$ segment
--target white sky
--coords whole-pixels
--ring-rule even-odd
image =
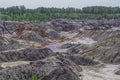
[[[15,6],[24,5],[28,8],[32,8],[43,7],[55,7],[62,8],[65,7],[63,8],[70,7],[81,8],[87,6],[115,6],[113,7],[119,6],[120,8],[120,0],[0,0],[0,7],[4,7],[7,8],[5,7]]]

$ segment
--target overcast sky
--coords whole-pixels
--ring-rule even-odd
[[[87,6],[120,6],[120,0],[0,0],[0,7],[4,7],[7,8],[5,7],[15,6],[24,5],[28,8],[32,8],[43,7],[56,7],[61,8],[65,7],[63,8],[70,7],[81,8]]]

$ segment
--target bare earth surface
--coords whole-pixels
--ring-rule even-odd
[[[85,67],[83,67],[83,71],[81,72],[80,72],[83,76],[83,80],[120,80],[120,76],[118,75],[113,74],[116,73],[114,72],[120,68],[118,67],[119,65],[105,64],[104,67],[96,68],[98,67],[94,66],[89,67],[91,66]]]
[[[110,20],[90,21],[58,20],[53,20],[46,22],[46,21],[41,24],[33,25],[32,27],[26,26],[27,25],[21,27],[25,28],[22,32],[22,28],[18,27],[18,28],[13,25],[16,29],[17,30],[13,33],[20,33],[11,35],[7,33],[3,34],[0,38],[0,50],[1,48],[0,55],[0,79],[2,76],[4,80],[13,80],[14,78],[17,80],[31,80],[33,75],[37,75],[39,79],[40,80],[120,80],[120,75],[114,74],[120,70],[120,21],[118,20]],[[12,33],[15,29],[9,29]],[[9,28],[11,28],[10,24],[6,23],[7,24]]]
[[[5,68],[9,67],[20,66],[18,65],[28,64],[31,62],[27,61],[17,61],[15,62],[11,62],[1,63],[1,67]]]

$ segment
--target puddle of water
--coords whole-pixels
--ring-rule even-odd
[[[61,43],[58,43],[51,45],[48,46],[46,47],[54,51],[58,50],[58,47],[62,45]]]

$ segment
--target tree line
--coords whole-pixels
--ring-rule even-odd
[[[21,21],[25,20],[26,21],[38,21],[52,19],[60,18],[75,19],[80,19],[84,20],[91,19],[120,19],[120,7],[111,7],[99,6],[83,7],[82,9],[72,8],[49,8],[41,7],[34,9],[28,9],[23,5],[21,6],[14,6],[6,8],[0,8],[0,19],[3,20],[8,20]]]

